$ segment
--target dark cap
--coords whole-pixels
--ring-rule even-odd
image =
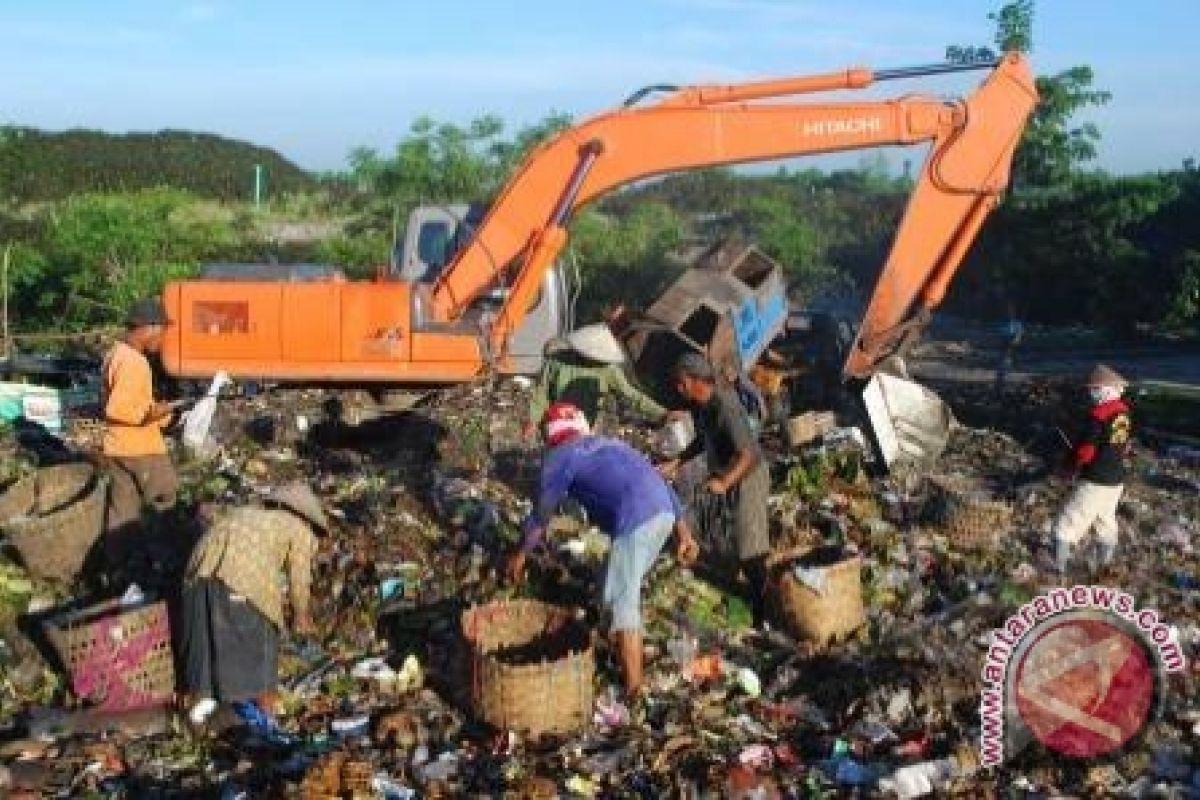
[[[696,352],[688,352],[681,356],[675,365],[673,373],[676,377],[684,375],[705,380],[715,380],[715,372],[711,364],[703,354]]]
[[[126,325],[131,328],[141,326],[160,325],[165,325],[167,321],[165,310],[160,299],[155,296],[138,300],[130,309],[126,318]]]

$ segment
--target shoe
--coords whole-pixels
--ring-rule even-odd
[[[191,706],[188,712],[188,717],[192,724],[198,727],[205,725],[208,720],[217,709],[219,704],[213,698],[202,698]]]
[[[237,716],[245,722],[252,735],[273,746],[287,747],[300,743],[300,738],[282,729],[272,717],[268,714],[253,700],[244,700],[232,703],[233,709]]]

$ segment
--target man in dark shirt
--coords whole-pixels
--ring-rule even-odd
[[[712,365],[701,354],[689,353],[681,357],[674,370],[675,389],[691,405],[697,436],[679,458],[664,464],[662,470],[669,478],[674,475],[680,464],[704,452],[707,456],[709,476],[703,485],[707,491],[725,498],[732,512],[732,528],[736,541],[738,560],[746,578],[756,626],[762,626],[765,620],[766,559],[770,549],[768,506],[770,485],[768,465],[764,459],[745,409],[731,389],[718,384]]]
[[[1104,365],[1097,365],[1088,379],[1088,390],[1092,405],[1085,435],[1074,452],[1074,466],[1078,480],[1055,524],[1056,557],[1058,569],[1064,572],[1070,559],[1072,549],[1094,527],[1101,546],[1101,561],[1105,564],[1111,563],[1118,541],[1117,507],[1124,489],[1125,471],[1124,459],[1130,444],[1132,429],[1129,407],[1122,395],[1128,384],[1123,377]]]

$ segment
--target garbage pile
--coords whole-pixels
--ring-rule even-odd
[[[596,637],[593,723],[577,734],[533,738],[487,726],[471,713],[469,663],[460,632],[462,613],[473,605],[523,596],[581,610],[595,624],[595,581],[608,541],[583,521],[564,515],[551,526],[549,554],[531,565],[532,581],[518,590],[499,579],[500,560],[517,539],[537,475],[539,452],[519,432],[527,386],[505,382],[457,388],[410,412],[348,427],[329,422],[330,397],[320,392],[245,394],[220,403],[210,431],[215,447],[180,463],[185,513],[202,519],[217,504],[241,503],[277,483],[304,477],[318,492],[336,530],[322,542],[314,593],[315,637],[287,640],[281,659],[285,727],[267,730],[224,709],[201,731],[164,709],[122,714],[69,710],[67,685],[30,641],[27,619],[66,600],[74,589],[30,579],[16,563],[0,563],[0,783],[11,796],[515,797],[678,797],[997,796],[1194,796],[1200,793],[1200,641],[1200,466],[1187,450],[1140,450],[1122,507],[1122,549],[1118,565],[1090,582],[1124,588],[1173,627],[1190,665],[1165,679],[1161,716],[1136,743],[1108,762],[1075,762],[1032,746],[995,771],[979,767],[981,669],[992,631],[1031,597],[1052,586],[1050,526],[1068,488],[1022,430],[960,429],[935,469],[871,478],[854,443],[773,452],[772,540],[781,554],[824,550],[856,561],[862,578],[860,617],[827,642],[800,641],[786,624],[755,631],[746,601],[718,575],[683,570],[664,556],[646,582],[647,698],[631,708],[618,696],[616,668],[606,641]],[[781,558],[776,577],[821,595],[820,563]],[[623,423],[613,433],[648,448],[654,432]],[[1045,410],[1046,392],[1031,392],[1025,418]],[[1,438],[5,465],[16,465],[19,447]]]

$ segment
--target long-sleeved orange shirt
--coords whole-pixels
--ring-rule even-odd
[[[116,457],[130,457],[165,454],[168,450],[161,431],[169,423],[169,417],[147,421],[154,405],[152,375],[149,363],[143,354],[123,341],[118,341],[103,361],[101,399],[105,428],[102,444],[103,454]]]

